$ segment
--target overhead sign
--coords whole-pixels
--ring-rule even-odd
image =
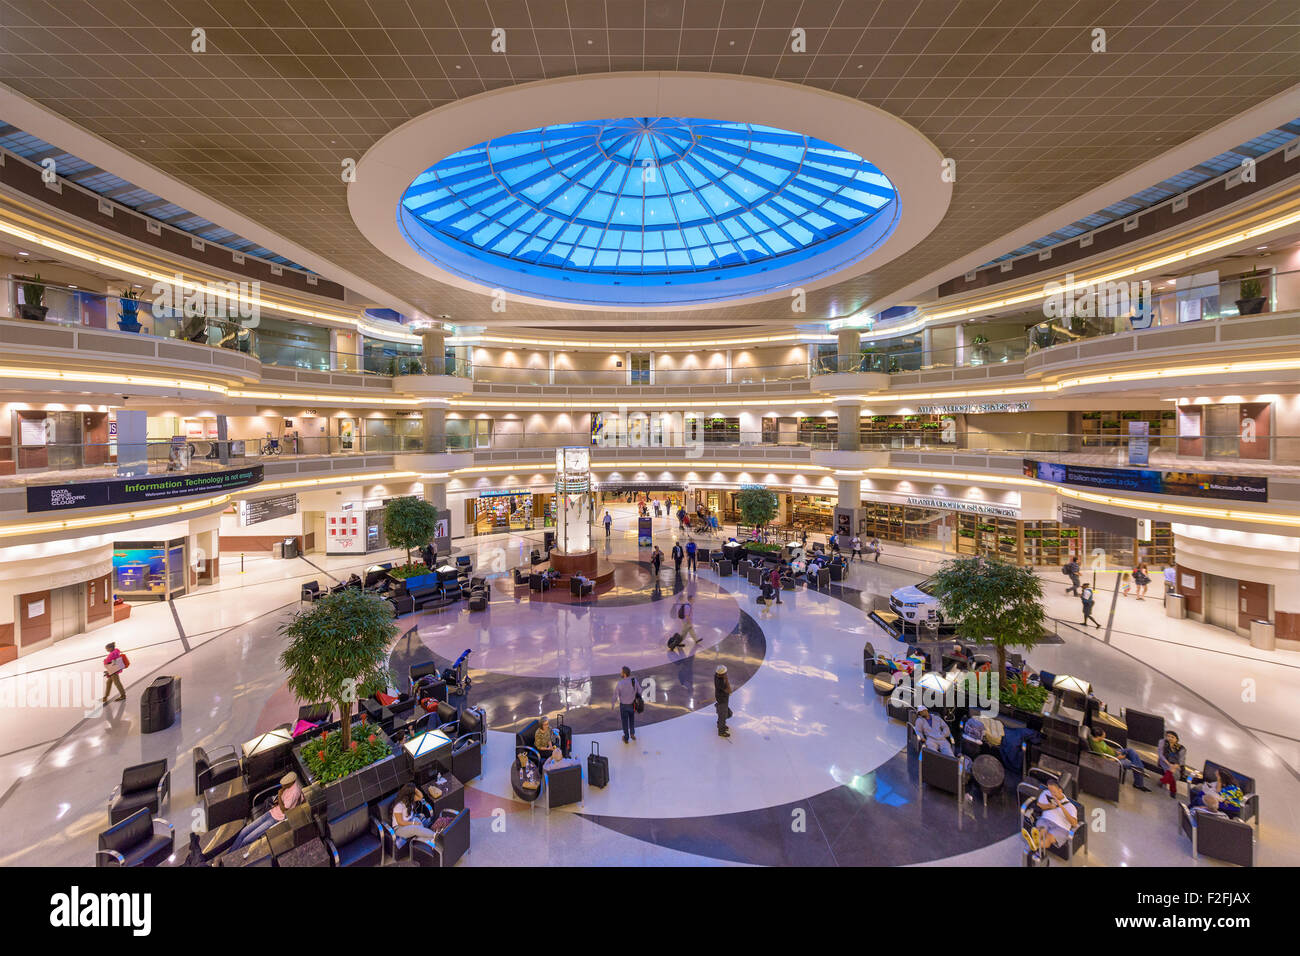
[[[1027,411],[1030,407],[1030,403],[1026,401],[1016,402],[984,403],[961,403],[941,405],[923,405],[918,408],[918,414],[976,414],[999,413]]]
[[[239,522],[241,526],[247,526],[282,517],[297,514],[298,498],[296,494],[280,496],[251,501],[241,500],[238,505]]]
[[[1116,469],[1042,462],[1024,459],[1023,474],[1046,482],[1116,490],[1199,498],[1213,498],[1263,503],[1268,501],[1268,483],[1266,477],[1225,475],[1194,472],[1164,472],[1141,469]]]
[[[1090,531],[1126,537],[1137,537],[1137,520],[1132,517],[1122,516],[1061,502],[1058,506],[1058,516],[1062,524],[1073,527],[1083,527]]]
[[[910,506],[934,509],[945,509],[980,515],[1011,518],[1019,518],[1019,509],[1011,506],[937,497],[907,496],[904,502]]]
[[[156,501],[206,494],[217,494],[258,484],[263,480],[263,467],[259,465],[235,470],[184,474],[172,473],[108,481],[42,485],[29,485],[27,489],[27,512],[42,512]]]

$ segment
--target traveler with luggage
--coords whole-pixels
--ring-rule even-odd
[[[1080,584],[1080,567],[1076,558],[1071,556],[1068,562],[1062,566],[1062,573],[1070,578],[1071,582],[1071,586],[1067,589],[1066,593],[1078,595]]]
[[[714,681],[715,689],[715,709],[717,717],[717,731],[719,736],[724,737],[730,736],[726,721],[732,714],[729,705],[729,698],[732,690],[725,665],[720,665],[716,668]]]
[[[115,700],[124,701],[127,697],[120,676],[121,672],[129,665],[129,661],[125,654],[116,649],[115,643],[110,642],[106,646],[107,655],[103,662],[105,678],[105,689],[101,703],[107,703],[110,692],[115,686],[119,695]]]
[[[615,683],[614,705],[619,710],[622,730],[623,743],[628,743],[630,734],[632,740],[636,740],[635,725],[635,703],[639,690],[637,683],[631,675],[630,668],[623,666],[621,670],[621,678]]]

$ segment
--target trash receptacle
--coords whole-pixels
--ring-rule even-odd
[[[1250,642],[1252,647],[1270,651],[1275,650],[1275,631],[1273,622],[1261,619],[1252,619],[1250,626]]]
[[[165,730],[175,722],[176,714],[181,710],[181,678],[172,676],[163,676],[156,679],[144,689],[141,698],[141,732],[146,734]]]
[[[282,542],[282,557],[286,559],[298,558],[298,546],[297,539],[293,537],[287,537]]]
[[[1175,619],[1185,619],[1187,615],[1186,612],[1186,603],[1185,596],[1178,593],[1170,592],[1165,595],[1165,605],[1167,617]]]
[[[273,559],[281,559],[284,557],[283,550],[283,546],[282,542],[273,542],[271,553]]]

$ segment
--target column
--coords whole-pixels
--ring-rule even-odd
[[[445,481],[424,481],[422,485],[424,499],[440,510],[447,508],[447,486]]]
[[[841,329],[838,334],[838,358],[837,367],[839,372],[851,372],[858,371],[861,359],[861,332],[857,329]]]
[[[445,353],[446,349],[446,336],[442,329],[424,331],[421,336],[422,343],[423,365],[426,374],[435,375],[446,375]]]
[[[555,353],[553,349],[548,352],[548,384],[555,385]]]
[[[861,404],[856,401],[846,403],[836,403],[838,434],[837,448],[841,451],[857,451],[860,447],[860,428]]]
[[[445,431],[445,408],[438,406],[426,406],[423,410],[422,428],[423,452],[427,454],[437,454],[447,451]]]
[[[965,364],[965,324],[959,324],[954,327],[955,335],[955,344],[954,367],[963,367]]]
[[[922,330],[922,347],[921,368],[929,368],[933,363],[932,329],[927,327]]]
[[[733,380],[733,351],[729,348],[726,352],[725,381],[726,384],[732,384]]]
[[[837,506],[844,508],[860,509],[861,505],[861,479],[855,479],[839,478],[838,483],[838,495]]]

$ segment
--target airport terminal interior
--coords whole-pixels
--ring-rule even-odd
[[[61,867],[750,866],[1243,867],[1300,865],[1300,88],[1300,7],[1266,0],[292,0],[0,0],[0,865]]]

